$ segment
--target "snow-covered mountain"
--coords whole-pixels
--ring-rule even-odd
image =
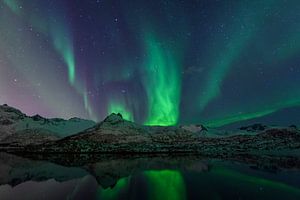
[[[74,134],[82,131],[91,127],[95,125],[95,122],[88,120],[81,119],[77,118],[73,118],[66,120],[58,118],[54,118],[50,119],[44,118],[38,115],[32,116],[28,116],[19,110],[5,104],[0,106],[0,141],[11,141],[12,138],[21,139],[24,135],[28,135],[36,137],[36,138],[40,135],[46,135],[53,139],[56,138],[60,138]]]

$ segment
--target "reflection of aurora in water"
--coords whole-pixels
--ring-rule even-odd
[[[167,200],[182,200],[186,199],[186,194],[184,181],[182,176],[180,172],[173,170],[165,170],[157,171],[151,170],[150,171],[146,171],[142,174],[146,177],[147,182],[148,194],[149,194],[148,199],[151,200],[158,200],[162,199]],[[97,196],[99,200],[111,200],[120,199],[120,191],[125,190],[129,187],[129,177],[123,178],[118,181],[116,185],[112,188],[103,189],[99,187],[97,192]]]
[[[162,199],[167,200],[182,200],[186,199],[186,190],[184,180],[180,172],[172,170],[164,170],[160,171],[147,171],[144,173],[148,180],[149,194],[149,199],[152,200],[158,200]]]
[[[114,200],[118,199],[118,196],[121,190],[124,190],[128,185],[128,181],[129,177],[125,177],[127,178],[123,178],[119,180],[118,180],[117,184],[112,188],[108,188],[104,189],[100,187],[98,188],[97,193],[97,198],[100,200]]]
[[[217,160],[198,160],[184,158],[184,162],[177,162],[180,158],[174,157],[170,162],[166,161],[169,165],[161,165],[161,161],[148,159],[142,161],[142,163],[136,162],[131,159],[122,158],[121,163],[112,160],[107,162],[103,160],[97,166],[89,164],[81,167],[71,165],[70,167],[62,166],[45,161],[30,160],[19,157],[3,154],[0,158],[0,164],[13,167],[8,170],[1,171],[0,194],[1,199],[43,199],[47,200],[56,199],[75,199],[124,200],[128,199],[133,200],[185,200],[189,199],[193,200],[206,199],[242,199],[246,200],[259,199],[300,199],[300,174],[299,167],[296,167],[291,170],[279,170],[282,168],[272,165],[272,171],[268,171],[271,162],[266,163],[259,165],[261,168],[252,169],[248,164],[240,163],[225,162]],[[11,183],[17,183],[14,187],[10,186]],[[61,198],[53,198],[52,194],[56,196]],[[279,169],[274,173],[274,168]]]
[[[173,170],[149,170],[144,172],[140,175],[146,178],[146,191],[144,191],[147,195],[147,200],[181,200],[188,199],[187,189],[193,184],[193,190],[189,189],[189,191],[195,193],[199,196],[203,195],[203,198],[211,198],[220,199],[226,192],[231,193],[230,188],[236,188],[234,189],[241,192],[252,191],[252,195],[261,195],[261,189],[265,194],[262,195],[266,197],[272,196],[272,193],[276,194],[287,193],[287,198],[296,196],[300,196],[300,189],[296,187],[277,181],[275,181],[254,175],[253,176],[239,171],[235,171],[231,168],[217,166],[212,168],[209,172],[192,173],[193,178],[197,178],[195,183],[188,178],[186,183],[184,176],[179,171]],[[118,181],[115,187],[106,189],[98,189],[98,199],[110,200],[111,199],[120,199],[120,192],[127,190],[134,185],[129,184],[128,178],[123,178]],[[136,184],[130,191],[134,192],[139,189]],[[229,191],[222,190],[223,186],[229,189]]]

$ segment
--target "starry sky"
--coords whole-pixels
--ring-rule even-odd
[[[112,112],[120,112],[127,119],[148,125],[170,125],[196,123],[203,123],[210,126],[217,127],[247,120],[258,120],[275,116],[277,122],[298,123],[300,118],[300,0],[241,0],[237,1],[225,0],[132,0],[128,1],[116,0],[0,0],[0,104],[6,103],[20,109],[28,115],[39,114],[46,117],[56,117],[69,118],[74,116],[99,121]]]

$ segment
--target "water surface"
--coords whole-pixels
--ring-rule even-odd
[[[199,156],[177,155],[139,155],[117,156],[99,155],[95,156],[83,155],[79,156],[61,155],[42,156],[24,157],[0,153],[0,194],[1,200],[26,199],[101,199],[105,200],[114,199],[147,199],[151,200],[168,199],[172,200],[191,199],[294,199],[300,199],[300,171],[297,167],[287,169],[268,163],[255,164],[251,163],[203,158]]]

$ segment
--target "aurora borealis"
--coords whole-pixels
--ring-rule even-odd
[[[149,125],[173,125],[177,123],[179,115],[179,108],[180,86],[181,88],[180,79],[180,75],[175,57],[170,50],[163,48],[160,42],[154,39],[153,36],[146,36],[146,45],[148,60],[145,65],[146,73],[145,87],[147,92],[148,105],[148,114],[146,124]]]
[[[296,0],[236,1],[206,1],[194,0],[150,1],[76,0],[72,1],[62,0],[0,0],[0,104],[6,103],[20,109],[29,115],[38,114],[48,117],[70,118],[75,116],[99,121],[112,112],[121,112],[126,119],[149,125],[170,125],[196,123],[203,123],[210,126],[221,126],[245,120],[266,120],[276,123],[299,123],[300,112],[289,113],[290,110],[300,111],[300,57],[300,2]],[[288,114],[288,119],[283,116],[278,118],[278,113]]]

